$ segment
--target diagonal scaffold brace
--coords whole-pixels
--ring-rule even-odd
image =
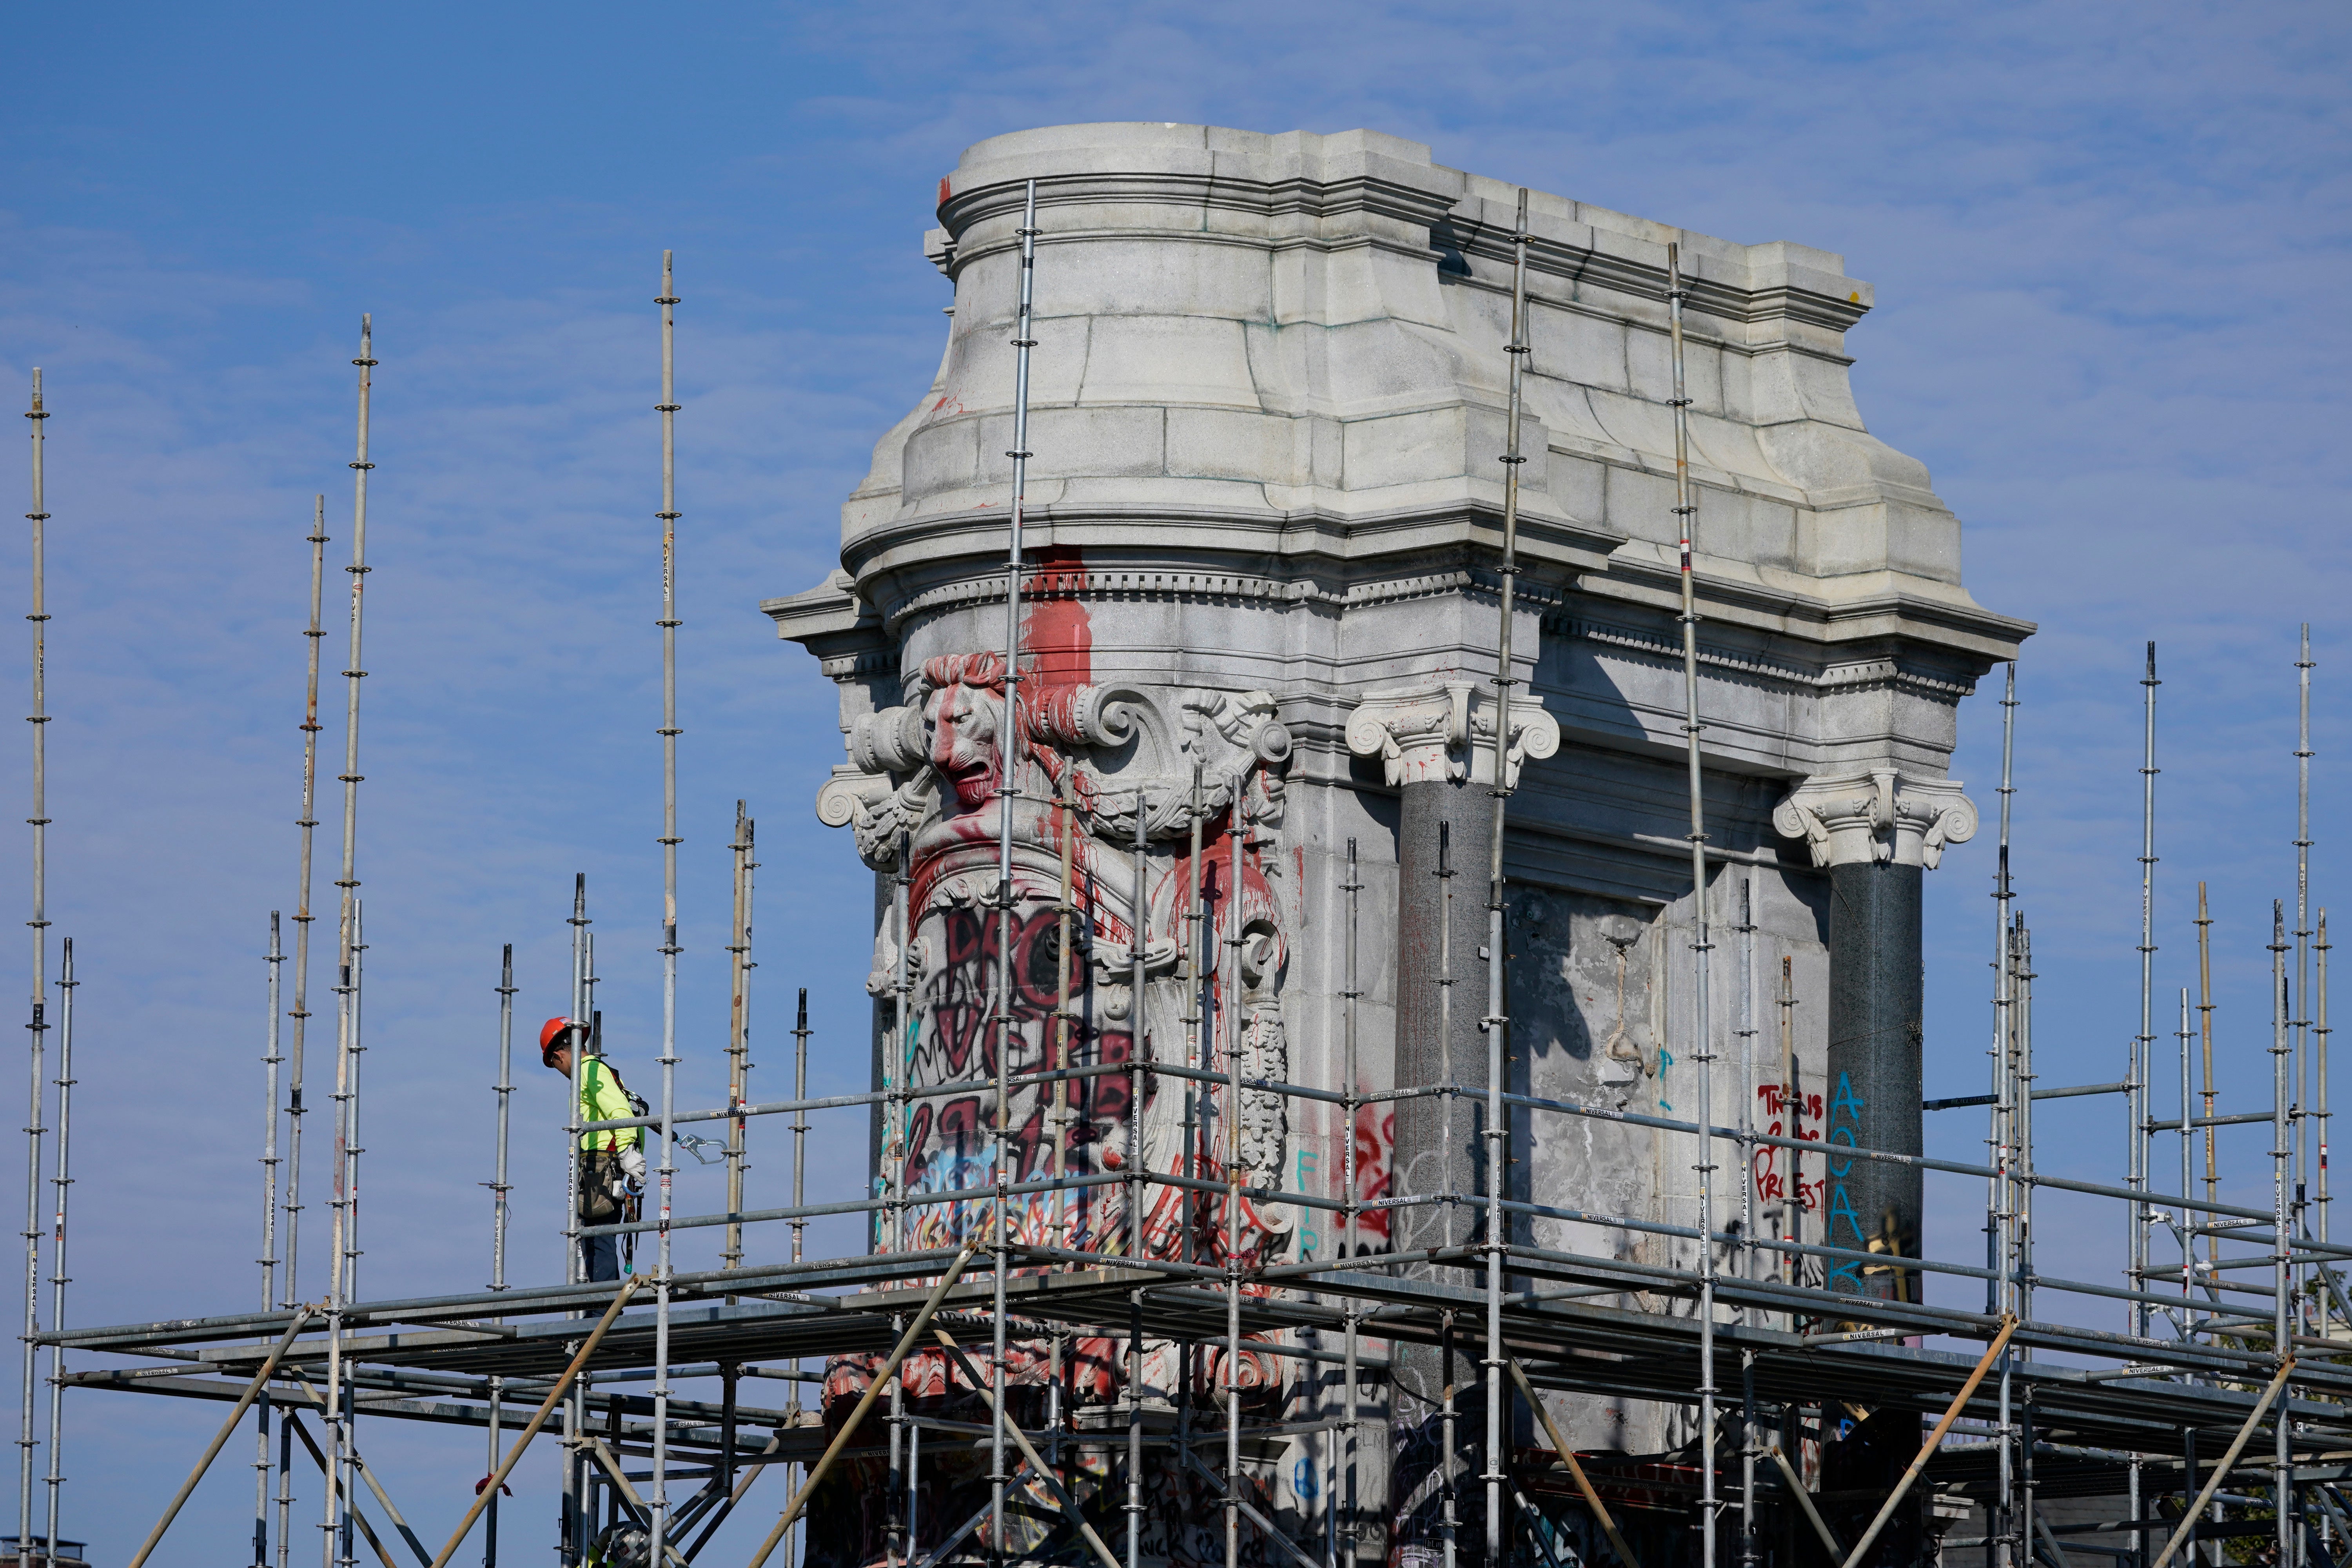
[[[1005,1427],[1032,1468],[1054,1496],[1056,1502],[1106,1568],[1122,1568],[1122,1563],[1083,1515],[1052,1468],[1039,1456],[1029,1436],[1007,1415]],[[950,1332],[943,1327],[934,1327],[933,1334],[993,1412],[996,1397]]]
[[[1780,1468],[1793,1498],[1831,1554],[1841,1563],[1846,1558],[1846,1551],[1820,1513],[1802,1480],[1780,1445],[1775,1444],[1769,1447],[1769,1454]]]
[[[285,1428],[299,1439],[319,1469],[323,1479],[333,1475],[331,1464],[306,1427],[300,1424],[295,1412],[289,1410],[284,1414]],[[350,1509],[350,1516],[358,1531],[386,1568],[397,1568],[397,1564],[365,1515],[354,1504]]]
[[[278,1363],[298,1335],[319,1312],[317,1307],[306,1307],[298,1311],[240,1396],[223,1425],[130,1563],[128,1568],[142,1568],[243,1417],[275,1373]]]
[[[1641,1563],[1619,1531],[1614,1521],[1533,1387],[1523,1367],[1516,1358],[1507,1358],[1507,1370],[1549,1436],[1587,1505],[1591,1509],[1612,1547],[1625,1568],[1641,1568]]]
[[[2020,1321],[2014,1315],[2005,1314],[1997,1334],[1944,1413],[1853,1551],[1845,1557],[1843,1568],[1858,1567],[1951,1426],[2007,1346]]]
[[[536,1435],[541,1430],[633,1296],[646,1281],[645,1276],[635,1276],[618,1290],[593,1331],[588,1335],[518,1436],[496,1471],[478,1488],[474,1502],[449,1540],[429,1567],[444,1568],[507,1479]]]
[[[2186,1510],[2177,1530],[2151,1567],[2165,1568],[2196,1529],[2216,1493],[2274,1403],[2279,1398],[2296,1365],[2294,1357],[2284,1358],[2274,1375],[2249,1414],[2228,1450],[2214,1468],[2192,1507]]]
[[[815,1489],[824,1481],[868,1415],[883,1388],[896,1378],[901,1364],[929,1327],[930,1321],[996,1226],[981,1228],[968,1238],[913,1318],[843,1426],[785,1507],[770,1533],[751,1560],[748,1568],[761,1568],[804,1510]],[[1002,1205],[995,1211],[1001,1224]]]

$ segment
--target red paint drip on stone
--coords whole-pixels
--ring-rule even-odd
[[[1092,681],[1090,611],[1075,596],[1086,579],[1081,552],[1075,546],[1054,546],[1037,552],[1026,588],[1028,598],[1024,622],[1024,675],[1035,684],[1032,692],[1033,705],[1043,707],[1048,689],[1085,685]]]

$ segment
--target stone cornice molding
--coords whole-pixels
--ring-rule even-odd
[[[1990,664],[2015,657],[2020,645],[2037,629],[2036,623],[1990,611],[1939,584],[1892,571],[1842,577],[1802,577],[1765,584],[1738,573],[1709,569],[1709,558],[1701,551],[1697,572],[1697,589],[1706,616],[1831,644],[1895,636],[1938,645]],[[1679,611],[1679,576],[1669,544],[1660,543],[1648,560],[1629,548],[1615,552],[1604,571],[1582,574],[1578,586],[1594,596],[1674,613]]]
[[[1309,575],[1376,574],[1397,558],[1444,552],[1499,552],[1501,508],[1456,499],[1432,505],[1341,510],[1322,505],[1239,510],[1146,502],[1126,505],[1048,500],[1030,507],[1024,518],[1039,546],[1070,546],[1088,553],[1092,576],[1143,574],[1167,583],[1213,578],[1287,585]],[[864,531],[843,545],[846,572],[893,627],[936,589],[893,590],[889,578],[961,567],[992,582],[1001,599],[1005,521],[1002,509],[942,510],[927,506]],[[1622,541],[1603,530],[1557,513],[1547,515],[1539,502],[1522,512],[1520,547],[1529,571],[1570,578],[1602,567]],[[1296,562],[1298,579],[1220,569],[1219,558]],[[1139,538],[1150,539],[1156,561],[1126,568],[1111,563]],[[1247,586],[1222,590],[1257,597]]]
[[[938,609],[985,602],[955,580],[996,575],[1002,558],[1013,382],[1005,351],[1021,205],[1028,181],[1037,184],[1045,350],[1031,394],[1031,512],[1040,541],[1098,568],[1123,566],[1147,540],[1153,566],[1201,566],[1244,600],[1310,602],[1387,564],[1423,573],[1436,552],[1497,548],[1507,397],[1496,312],[1461,296],[1503,289],[1512,254],[1516,187],[1432,162],[1428,146],[1368,131],[1267,135],[1212,126],[1127,123],[1042,127],[975,143],[948,175],[926,247],[957,283],[948,342],[929,392],[877,446],[874,465],[845,511],[842,561],[891,636]],[[1852,400],[1842,337],[1874,300],[1836,254],[1790,242],[1741,245],[1534,192],[1528,217],[1540,395],[1522,411],[1522,558],[1558,584],[1640,602],[1675,592],[1675,569],[1652,538],[1673,466],[1662,448],[1666,242],[1676,239],[1700,333],[1695,418],[1721,471],[1702,465],[1703,508],[1793,508],[1720,536],[1759,557],[1725,562],[1705,591],[1748,626],[1785,613],[1822,641],[1911,637],[1998,660],[2031,628],[1982,613],[1958,586],[1958,527],[1920,464],[1870,437]],[[1735,374],[1709,363],[1714,354],[1807,354],[1836,364]],[[1303,354],[1298,333],[1309,327],[1346,348]],[[1266,272],[1275,250],[1306,254]]]
[[[780,637],[802,643],[819,659],[825,677],[839,681],[895,668],[896,656],[883,623],[862,596],[848,572],[836,570],[816,586],[800,593],[761,602],[761,609],[776,623]]]
[[[1335,589],[1309,576],[1285,578],[1242,572],[1158,567],[1088,567],[1073,570],[1048,567],[1033,575],[1023,587],[1024,602],[1061,599],[1087,602],[1165,602],[1318,605],[1343,610],[1407,600],[1458,595],[1485,604],[1498,599],[1497,579],[1489,572],[1468,568],[1358,582]],[[910,621],[929,613],[1003,602],[1005,588],[1001,573],[939,584],[887,604],[879,620],[894,632],[903,631]],[[1563,593],[1524,580],[1516,593],[1522,611],[1537,614],[1563,603]]]
[[[1382,758],[1385,782],[1392,787],[1474,777],[1478,783],[1494,783],[1495,704],[1491,697],[1477,700],[1478,682],[1453,679],[1386,689],[1368,693],[1349,715],[1345,734],[1352,753]],[[1524,762],[1554,756],[1560,742],[1558,722],[1532,696],[1519,695],[1512,701],[1510,733],[1505,755],[1504,788],[1516,788]]]
[[[1543,302],[1574,310],[1578,294],[1594,284],[1634,299],[1656,301],[1655,331],[1666,331],[1668,277],[1665,268],[1542,234],[1542,219],[1531,214],[1528,260],[1530,293]],[[1865,292],[1868,286],[1848,283],[1847,294],[1781,282],[1746,289],[1727,281],[1700,278],[1685,279],[1685,311],[1746,326],[1785,318],[1842,333],[1858,322],[1873,306],[1864,299],[1846,297]],[[1507,274],[1515,257],[1508,226],[1481,225],[1467,239],[1459,237],[1465,225],[1446,226],[1460,251],[1488,259]],[[1454,279],[1455,284],[1508,294],[1508,288],[1492,279],[1474,277]],[[1541,280],[1553,278],[1572,287],[1559,300],[1551,300]],[[1764,352],[1782,345],[1749,345],[1734,342],[1722,345],[1742,353]],[[1851,356],[1813,351],[1820,357],[1850,365]]]
[[[1913,777],[1894,767],[1878,767],[1817,775],[1804,782],[1775,808],[1772,824],[1783,837],[1805,838],[1816,867],[1883,862],[1936,869],[1946,844],[1968,841],[1978,828],[1979,814],[1958,781]]]
[[[1162,207],[1196,242],[1330,252],[1368,246],[1414,255],[1475,256],[1508,268],[1514,223],[1496,184],[1433,162],[1428,146],[1370,132],[1272,136],[1209,127],[1169,127],[1171,137],[1133,126],[1075,126],[1005,135],[973,146],[943,183],[936,230],[924,249],[951,277],[975,261],[1013,247],[1028,178],[1035,177],[1040,219],[1069,210],[1128,218],[1079,228],[1041,220],[1040,246],[1163,236],[1168,228],[1132,216]],[[1748,246],[1670,230],[1683,243],[1687,310],[1737,327],[1785,320],[1842,334],[1873,308],[1872,286],[1846,276],[1837,256],[1783,242]],[[1665,237],[1656,226],[1542,193],[1528,215],[1528,266],[1536,292],[1580,297],[1599,289],[1653,304],[1662,322],[1666,306]]]
[[[1976,682],[1915,668],[1889,656],[1810,668],[1750,651],[1738,651],[1700,644],[1698,664],[1740,679],[1785,689],[1824,692],[1892,688],[1943,702],[1956,702],[1973,692]],[[1677,637],[1666,631],[1636,628],[1565,616],[1547,618],[1545,630],[1644,657],[1658,663],[1679,665],[1683,651]]]

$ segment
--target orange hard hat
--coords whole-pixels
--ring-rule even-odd
[[[553,1049],[569,1043],[568,1037],[581,1026],[567,1017],[557,1016],[549,1018],[542,1027],[540,1039],[543,1063]]]

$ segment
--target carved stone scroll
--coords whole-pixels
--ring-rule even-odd
[[[896,869],[901,844],[910,851],[912,1018],[895,1037],[885,1075],[912,1089],[971,1086],[969,1094],[916,1100],[890,1115],[879,1186],[918,1195],[992,1184],[997,1160],[996,1056],[1005,1053],[1008,1076],[1146,1058],[1223,1071],[1230,1052],[1247,1079],[1284,1079],[1289,1068],[1280,996],[1296,891],[1281,842],[1290,737],[1268,692],[1024,681],[1011,704],[1019,745],[1009,746],[1003,658],[985,651],[926,659],[908,684],[906,703],[859,717],[845,740],[850,761],[818,793],[819,820],[854,829],[861,857],[878,869]],[[1011,1181],[1118,1170],[1132,1123],[1148,1170],[1214,1182],[1234,1160],[1250,1185],[1281,1185],[1288,1131],[1280,1097],[1245,1089],[1231,1109],[1223,1091],[1176,1079],[1147,1079],[1146,1103],[1131,1108],[1124,1073],[1076,1080],[1066,1097],[1051,1086],[1017,1089],[1003,1118]],[[1019,1231],[1040,1244],[1221,1258],[1228,1246],[1223,1196],[1148,1187],[1145,1213],[1127,1215],[1121,1185],[1107,1184],[1032,1199]],[[910,1206],[890,1247],[950,1245],[975,1218],[965,1203]],[[1277,1256],[1296,1225],[1291,1215],[1245,1202],[1234,1236],[1255,1262]],[[1063,1015],[1060,889],[1066,852],[1072,880],[1069,1006]],[[889,994],[900,935],[886,928],[877,941],[871,986]],[[1146,842],[1145,898],[1136,908],[1133,856],[1139,813]],[[1012,822],[1012,886],[1003,887],[1002,830]],[[1134,995],[1132,963],[1140,943],[1146,992]],[[1189,850],[1196,814],[1203,844],[1197,866]],[[1187,1094],[1193,1098],[1192,1144],[1185,1143]],[[1197,886],[1201,927],[1188,927]]]
[[[1351,713],[1347,728],[1348,744],[1355,754],[1382,758],[1385,782],[1391,786],[1475,777],[1477,783],[1494,782],[1496,707],[1492,696],[1471,680],[1453,680],[1388,689],[1370,693]],[[1560,743],[1558,723],[1531,695],[1515,694],[1510,707],[1510,734],[1505,758],[1505,787],[1515,787],[1524,762],[1555,755]]]
[[[1946,844],[1969,840],[1979,826],[1979,813],[1958,781],[1913,778],[1894,768],[1875,768],[1811,777],[1779,805],[1773,815],[1774,826],[1783,837],[1806,838],[1816,868],[1878,861],[1936,869]]]

